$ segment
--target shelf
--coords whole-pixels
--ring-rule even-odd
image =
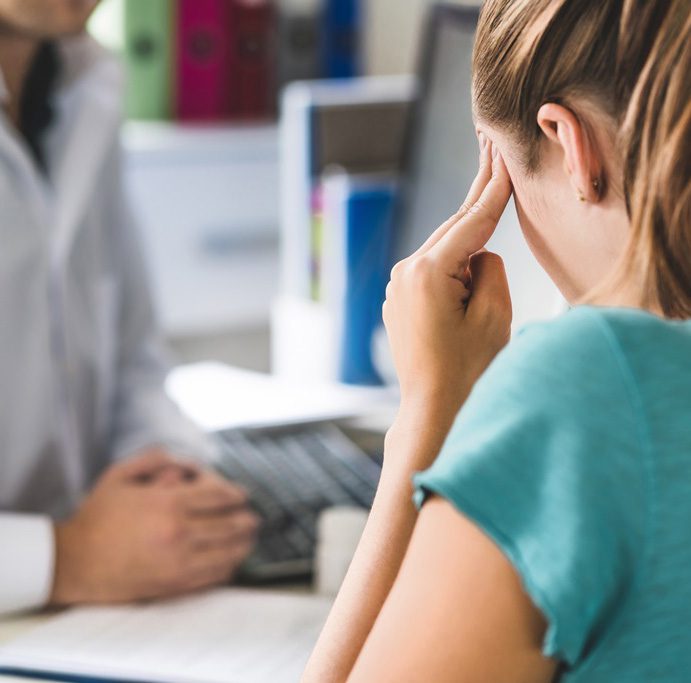
[[[142,228],[143,245],[150,269],[154,295],[164,332],[171,337],[196,336],[268,324],[270,304],[275,295],[278,266],[279,183],[278,178],[278,131],[276,125],[183,125],[167,122],[127,122],[123,132],[126,183]]]
[[[266,160],[278,160],[278,126],[274,123],[241,123],[185,124],[163,121],[127,121],[123,129],[123,143],[128,155],[135,155],[141,159],[148,158],[154,160],[160,155],[164,155],[168,161],[171,154],[208,159],[230,157],[235,161],[241,162],[245,158],[253,161]]]

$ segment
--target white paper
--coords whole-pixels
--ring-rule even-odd
[[[318,596],[235,589],[219,589],[200,595],[146,605],[105,607],[81,607],[49,619],[46,623],[0,648],[0,667],[76,675],[94,676],[120,680],[144,680],[156,683],[292,683],[298,681],[328,613],[330,600]]]
[[[178,367],[169,375],[166,386],[169,394],[189,417],[206,430],[248,426],[269,426],[364,415],[380,412],[390,412],[397,402],[397,396],[388,389],[351,387],[337,384],[292,381],[210,362]]]

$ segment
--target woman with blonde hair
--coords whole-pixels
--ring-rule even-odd
[[[474,58],[473,103],[480,146],[480,170],[464,204],[417,252],[395,267],[383,311],[402,389],[400,413],[388,434],[382,482],[362,541],[303,679],[309,682],[351,681],[598,682],[687,681],[691,667],[691,267],[691,5],[688,0],[487,0],[481,12]],[[501,259],[483,250],[512,192],[526,241],[573,308],[558,319],[529,327],[508,344],[512,308]]]

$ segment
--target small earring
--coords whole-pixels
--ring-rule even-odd
[[[600,180],[597,178],[592,181],[592,186],[594,190],[598,197],[600,196],[601,186]]]
[[[577,198],[579,202],[585,202],[586,200],[585,196],[583,194],[579,189],[577,192]]]

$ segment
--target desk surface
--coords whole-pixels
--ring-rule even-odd
[[[47,620],[52,615],[45,613],[38,613],[29,615],[0,619],[0,645],[31,630]],[[0,675],[0,681],[3,683],[26,683],[32,679],[9,677]]]
[[[47,613],[39,613],[35,614],[0,619],[0,645],[1,645],[16,637],[17,637],[41,624],[48,619],[51,615]]]
[[[42,612],[4,618],[0,617],[0,646],[26,633],[42,624],[56,614],[52,612]],[[313,587],[305,582],[296,584],[278,585],[274,587],[268,587],[262,590],[271,591],[305,593],[314,593]],[[32,683],[46,683],[36,679],[12,677],[0,675],[0,683]]]

